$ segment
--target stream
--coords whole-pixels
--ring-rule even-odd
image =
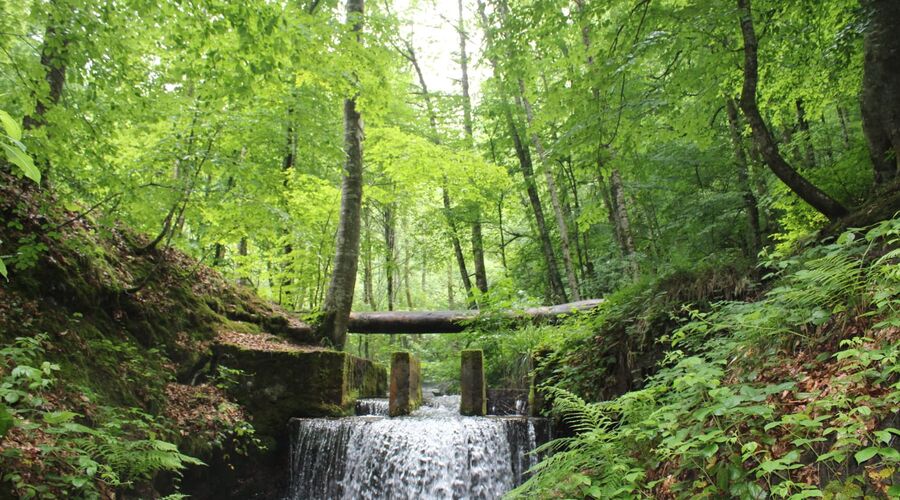
[[[537,457],[529,452],[548,438],[549,429],[545,420],[520,416],[464,417],[458,414],[459,396],[433,397],[409,417],[387,418],[387,399],[368,399],[357,401],[357,416],[341,418],[291,419],[291,484],[288,498],[296,500],[370,499],[495,499],[522,483],[529,468],[537,463]]]

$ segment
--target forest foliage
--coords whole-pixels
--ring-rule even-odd
[[[822,243],[823,228],[842,227],[838,217],[862,206],[888,220],[897,212],[897,147],[883,133],[900,99],[891,42],[900,16],[892,3],[874,0],[689,2],[684,0],[473,0],[366,4],[362,16],[336,0],[269,1],[0,0],[0,114],[3,175],[24,195],[19,207],[3,212],[0,275],[13,281],[40,267],[53,244],[74,244],[63,229],[85,220],[102,236],[123,224],[144,235],[134,258],[154,257],[174,248],[260,296],[313,321],[323,312],[341,240],[336,241],[347,158],[342,110],[351,101],[363,118],[363,182],[358,244],[353,310],[481,309],[486,314],[463,334],[448,336],[351,336],[330,346],[379,359],[402,347],[424,358],[426,376],[437,382],[454,378],[456,351],[473,346],[485,350],[490,384],[522,388],[542,365],[557,409],[578,430],[521,490],[521,494],[735,496],[826,494],[825,479],[887,495],[896,488],[883,472],[897,469],[895,427],[878,426],[896,405],[896,218]],[[71,435],[73,448],[58,456],[91,459],[112,486],[193,460],[153,438],[153,424],[141,415],[127,421],[133,443],[165,455],[155,466],[86,449],[121,437],[120,429],[75,428],[74,415],[50,415],[38,432]],[[607,300],[594,314],[580,314],[561,326],[529,326],[512,332],[490,312],[592,297]],[[4,395],[16,398],[21,385],[50,383],[53,364],[0,333],[9,370],[1,369]],[[423,18],[452,27],[453,56],[437,70],[427,62],[431,47],[415,34]],[[161,279],[165,258],[134,269],[121,291],[133,296]],[[73,217],[50,223],[21,207],[38,190]],[[42,414],[17,399],[0,405],[0,429],[10,412]],[[101,250],[80,248],[83,258],[104,262]],[[797,374],[828,381],[822,391]],[[786,374],[766,362],[798,370]]]

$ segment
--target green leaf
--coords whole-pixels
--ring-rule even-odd
[[[40,171],[35,166],[31,157],[21,149],[13,147],[7,144],[2,144],[8,160],[21,168],[25,176],[31,179],[36,183],[40,183],[41,177]]]
[[[2,259],[1,257],[0,260],[0,276],[4,276],[3,277],[8,279],[8,272],[5,264]]]
[[[854,457],[857,463],[862,463],[868,460],[878,453],[878,448],[874,447],[869,447],[864,449],[857,452]]]
[[[48,412],[43,414],[43,420],[49,424],[54,425],[70,421],[79,414],[73,412],[67,411],[59,411],[57,412]]]
[[[19,141],[22,139],[22,130],[18,122],[11,117],[7,112],[0,110],[0,122],[2,122],[3,127],[8,135],[14,140]]]

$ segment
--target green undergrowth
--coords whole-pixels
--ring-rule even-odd
[[[546,448],[557,452],[538,465],[532,478],[512,493],[511,497],[610,498],[883,498],[900,496],[898,409],[900,400],[900,219],[891,219],[865,229],[845,231],[832,243],[818,245],[794,255],[769,255],[763,267],[772,270],[769,289],[745,300],[721,300],[706,308],[685,305],[679,317],[687,317],[660,340],[665,356],[642,387],[604,401],[589,391],[577,392],[584,384],[569,384],[573,375],[558,370],[545,389],[554,400],[554,410],[574,431],[574,435],[548,443]],[[594,348],[574,349],[558,348],[553,355],[575,359]],[[622,306],[612,297],[599,317]],[[633,328],[644,320],[637,318],[629,325]]]
[[[0,183],[0,247],[9,275],[0,284],[0,498],[149,498],[178,490],[180,471],[212,456],[243,454],[257,442],[245,410],[230,400],[209,365],[216,335],[221,329],[260,334],[264,322],[287,324],[271,306],[179,252],[163,247],[144,252],[148,239],[102,217],[96,219],[61,208],[51,196],[13,182]],[[260,324],[237,323],[236,318],[257,320]]]

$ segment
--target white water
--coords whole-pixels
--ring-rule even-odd
[[[522,417],[463,417],[458,414],[459,396],[436,397],[409,417],[391,418],[368,416],[333,419],[292,419],[291,488],[289,499],[353,499],[496,499],[522,482],[525,471],[537,462],[530,452],[536,445],[535,420]],[[372,412],[380,411],[382,404],[375,399],[360,404]]]

